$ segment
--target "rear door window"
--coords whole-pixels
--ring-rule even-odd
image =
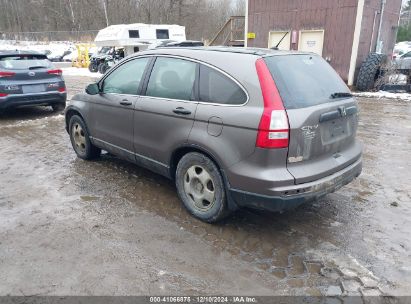
[[[123,64],[116,69],[105,78],[103,84],[103,93],[120,94],[137,95],[140,84],[142,80],[143,75],[150,58],[146,57],[142,58],[134,59]]]
[[[187,100],[192,100],[194,93],[194,86],[196,75],[197,64],[193,62],[176,58],[158,57],[153,68],[147,88],[146,95],[149,96],[168,99]]]
[[[274,79],[284,103],[285,107],[289,109],[295,109],[308,107],[339,100],[331,97],[334,93],[345,93],[349,94],[350,92],[347,86],[333,68],[322,58],[316,55],[309,54],[307,55],[285,55],[266,57],[265,61]]]
[[[4,69],[15,70],[23,70],[41,68],[51,68],[51,63],[46,56],[41,54],[37,55],[31,55],[17,54],[19,55],[4,56],[0,56],[0,68]]]
[[[200,101],[204,102],[224,104],[234,105],[238,105],[243,104],[247,101],[247,96],[243,89],[233,80],[227,76],[220,72],[214,69],[204,65],[200,65],[200,88],[199,93],[200,97]]]

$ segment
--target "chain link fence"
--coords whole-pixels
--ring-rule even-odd
[[[40,42],[55,41],[61,41],[90,42],[94,40],[99,30],[87,30],[85,31],[46,31],[38,32],[40,31],[24,32],[0,32],[0,40],[23,41],[36,41]]]

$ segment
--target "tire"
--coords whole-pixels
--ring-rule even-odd
[[[101,72],[99,73],[104,74],[111,68],[107,65],[109,64],[104,64],[101,68]]]
[[[207,223],[216,223],[229,215],[227,204],[226,188],[220,171],[214,162],[204,155],[196,152],[189,153],[182,157],[177,166],[175,182],[178,194],[186,209],[195,217]]]
[[[94,73],[98,72],[98,67],[97,63],[93,62],[91,63],[90,63],[88,68],[90,72]]]
[[[107,64],[103,63],[100,63],[98,66],[98,72],[102,74],[105,74],[103,72],[104,66]]]
[[[81,117],[77,115],[73,115],[70,120],[69,127],[70,140],[73,148],[78,157],[85,160],[91,160],[96,158],[101,155],[101,150],[93,145],[90,140],[86,125]]]
[[[64,103],[53,104],[52,107],[53,111],[56,112],[63,112],[65,109],[66,105],[65,101]]]
[[[359,91],[366,91],[374,89],[374,85],[380,74],[380,70],[381,66],[386,60],[386,56],[382,54],[372,53],[368,55],[368,56],[361,66],[357,79],[357,83],[356,86]]]

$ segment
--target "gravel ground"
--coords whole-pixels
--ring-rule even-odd
[[[76,158],[64,128],[64,117],[45,108],[23,109],[0,115],[0,295],[195,295],[330,295],[340,297],[347,295],[373,294],[410,295],[411,277],[411,173],[411,104],[394,100],[359,98],[361,110],[359,136],[365,145],[363,174],[355,182],[317,202],[283,214],[243,210],[218,225],[208,225],[192,218],[182,207],[172,183],[165,178],[106,154],[98,161],[86,162]],[[66,76],[69,93],[82,90],[93,79],[86,77]]]

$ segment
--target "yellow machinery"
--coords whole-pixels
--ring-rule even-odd
[[[73,58],[72,62],[72,66],[74,67],[83,68],[88,68],[89,64],[90,64],[89,51],[90,48],[96,46],[93,44],[87,44],[83,43],[85,44],[76,44],[77,52],[78,53],[77,58]]]

